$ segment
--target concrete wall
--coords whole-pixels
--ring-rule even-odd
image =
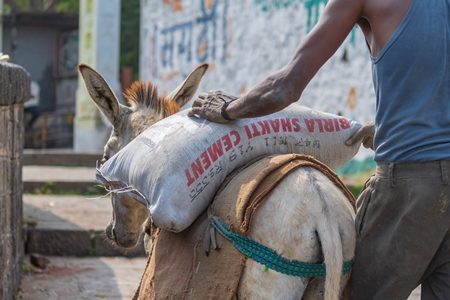
[[[211,65],[199,88],[199,92],[218,89],[237,95],[247,91],[272,72],[284,66],[292,56],[301,41],[316,23],[328,0],[247,0],[243,1],[217,0],[172,1],[164,0],[157,1],[141,0],[141,45],[140,76],[142,80],[150,80],[157,83],[160,91],[169,92],[176,87],[193,68],[204,61]],[[334,55],[323,67],[309,85],[298,102],[304,105],[322,111],[341,115],[364,123],[374,118],[375,99],[371,76],[370,56],[363,36],[359,28],[354,28],[343,44]],[[356,158],[361,161],[371,159],[372,153],[363,149]]]
[[[29,99],[30,76],[21,66],[0,62],[0,280],[2,284],[0,288],[0,299],[14,299],[20,283],[21,267],[23,255],[22,226],[22,194],[23,190],[22,175],[23,129],[23,102]]]

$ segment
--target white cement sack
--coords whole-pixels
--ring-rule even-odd
[[[97,173],[97,180],[117,189],[126,187],[135,189],[128,194],[148,206],[154,224],[158,227],[175,232],[184,230],[204,211],[213,199],[218,188],[227,175],[236,168],[255,158],[266,155],[295,153],[311,155],[334,169],[349,161],[358,151],[360,144],[349,147],[344,142],[362,126],[357,122],[338,116],[313,110],[293,103],[284,110],[264,117],[238,120],[227,124],[218,124],[201,119],[187,117],[187,111],[183,111],[160,121],[146,130],[104,164]]]

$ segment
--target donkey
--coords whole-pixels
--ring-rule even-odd
[[[342,275],[342,262],[351,260],[354,256],[356,235],[354,225],[355,213],[345,195],[325,176],[315,169],[307,167],[297,169],[282,180],[256,212],[247,236],[291,259],[307,262],[325,262],[327,269],[327,276],[323,278],[296,277],[275,272],[264,272],[260,264],[248,258],[238,288],[237,297],[244,299],[316,299],[338,300],[351,274]],[[129,106],[122,105],[101,75],[87,65],[81,64],[79,70],[91,98],[113,126],[111,136],[104,148],[103,163],[143,131],[156,122],[178,111],[193,97],[209,65],[203,64],[194,69],[182,83],[171,93],[165,97],[158,97],[157,89],[152,83],[136,82],[124,94]],[[106,229],[106,236],[121,248],[132,248],[138,243],[143,229],[143,225],[149,217],[149,212],[143,204],[123,194],[112,194],[113,216]]]

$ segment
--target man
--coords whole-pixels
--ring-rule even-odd
[[[224,123],[236,119],[263,116],[280,110],[299,99],[304,89],[319,69],[333,54],[341,44],[355,24],[359,25],[365,36],[371,55],[373,67],[373,80],[377,98],[375,126],[366,126],[347,141],[349,145],[363,140],[366,147],[373,147],[377,164],[376,174],[368,181],[358,200],[358,211],[356,220],[357,240],[355,261],[352,273],[352,299],[407,299],[414,288],[422,284],[422,299],[450,299],[450,89],[450,0],[329,0],[318,23],[302,42],[288,64],[259,83],[252,90],[238,98],[218,91],[198,95],[189,113],[190,116],[200,116],[215,122]]]

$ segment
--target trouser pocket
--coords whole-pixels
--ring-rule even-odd
[[[363,225],[368,205],[369,205],[370,199],[373,191],[373,187],[375,179],[375,175],[372,175],[366,182],[362,191],[359,196],[357,200],[357,213],[355,221],[355,228],[358,236],[360,235]]]

